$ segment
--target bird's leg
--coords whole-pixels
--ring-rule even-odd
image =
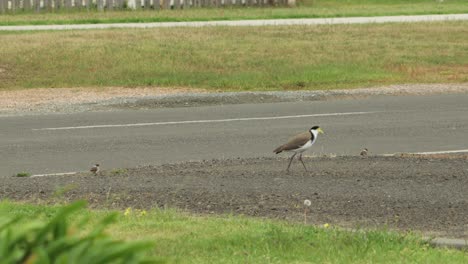
[[[304,167],[304,168],[306,172],[308,171],[302,159],[302,152],[299,157],[299,159]]]
[[[293,159],[297,153],[295,153],[291,156],[289,164],[287,168],[287,172],[289,172],[289,169],[291,165]]]

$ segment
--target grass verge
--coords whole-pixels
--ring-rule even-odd
[[[192,216],[172,210],[151,210],[150,212],[128,209],[119,213],[116,223],[109,230],[113,237],[129,240],[147,240],[154,241],[156,245],[152,253],[161,260],[173,263],[299,263],[307,262],[318,263],[464,263],[468,257],[467,252],[452,250],[431,248],[414,235],[408,234],[404,235],[382,231],[373,231],[353,233],[333,228],[323,228],[286,223],[279,221],[255,219],[237,216],[210,217]],[[23,216],[36,219],[51,219],[61,207],[14,203],[3,200],[0,204],[0,213],[12,216]],[[93,224],[112,212],[81,209],[72,220],[76,222],[87,216],[91,221],[83,229],[92,229]]]
[[[0,25],[28,25],[51,24],[84,24],[107,23],[146,22],[189,21],[224,20],[255,19],[313,18],[324,17],[374,16],[395,15],[447,14],[452,13],[468,13],[468,7],[465,0],[447,0],[443,1],[429,0],[389,0],[385,1],[377,0],[304,0],[298,2],[298,7],[294,8],[281,7],[271,8],[214,8],[200,9],[194,8],[185,10],[139,11],[112,11],[108,12],[86,11],[63,11],[52,13],[44,13],[40,14],[30,13],[5,14],[0,16]]]
[[[0,33],[0,90],[46,87],[91,87],[126,86],[196,87],[222,91],[323,89],[346,88],[404,83],[451,83],[468,82],[468,22],[442,22],[438,23],[347,25],[272,27],[225,27],[130,30],[104,30],[57,32],[16,32]]]

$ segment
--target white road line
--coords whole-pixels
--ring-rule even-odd
[[[461,153],[468,153],[468,149],[462,149],[458,150],[454,150],[438,151],[420,152],[399,152],[391,154],[382,154],[378,156],[386,156],[384,157],[394,156],[399,154],[403,154],[420,155],[427,155],[442,154]]]
[[[441,154],[460,153],[468,153],[468,149],[462,149],[460,150],[455,150],[441,151],[421,152],[403,152],[391,154],[385,154],[375,155],[378,156],[385,157],[389,157],[394,156],[398,154],[413,154],[422,155]],[[74,175],[78,173],[79,172],[63,172],[65,173],[61,173],[41,174],[33,175],[30,177],[36,177],[55,176],[70,175]]]
[[[427,155],[438,154],[442,154],[459,153],[464,153],[468,152],[468,149],[463,149],[459,150],[455,150],[439,151],[424,152],[420,152],[410,153],[410,154]]]
[[[78,173],[76,172],[67,172],[63,173],[59,173],[43,174],[39,174],[33,175],[30,177],[38,177],[53,176],[71,175],[74,175]]]
[[[143,23],[125,23],[103,24],[85,24],[63,25],[35,25],[13,26],[0,26],[0,31],[38,30],[61,30],[84,29],[98,29],[121,28],[151,28],[174,27],[191,27],[214,26],[258,26],[301,25],[315,25],[350,24],[375,23],[403,22],[405,23],[414,22],[428,22],[441,21],[468,20],[468,14],[447,14],[445,15],[419,15],[397,16],[362,17],[323,18],[285,19],[244,20],[226,21],[205,21],[183,22],[165,22]]]
[[[200,120],[178,121],[159,122],[147,123],[121,124],[105,125],[74,126],[67,127],[63,127],[43,128],[31,129],[34,131],[57,130],[67,130],[82,129],[105,128],[130,127],[152,126],[163,125],[191,124],[202,123],[213,123],[228,122],[241,121],[264,120],[289,119],[292,118],[317,117],[336,116],[356,115],[371,114],[377,112],[348,112],[346,113],[333,113],[319,114],[297,115],[283,116],[263,117],[241,118],[224,119],[208,120]]]

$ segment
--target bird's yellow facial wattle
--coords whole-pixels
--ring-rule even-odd
[[[318,128],[317,132],[318,130],[318,133],[324,134],[324,131],[320,128]]]

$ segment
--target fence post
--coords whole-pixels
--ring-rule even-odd
[[[34,6],[35,12],[40,12],[40,0],[34,0]]]
[[[13,12],[14,14],[16,7],[16,1],[15,0],[11,0],[11,12]],[[8,2],[6,3],[8,4]],[[8,5],[7,6],[8,9]]]
[[[31,8],[31,1],[29,0],[23,0],[23,8],[24,10],[28,10],[28,12]]]

